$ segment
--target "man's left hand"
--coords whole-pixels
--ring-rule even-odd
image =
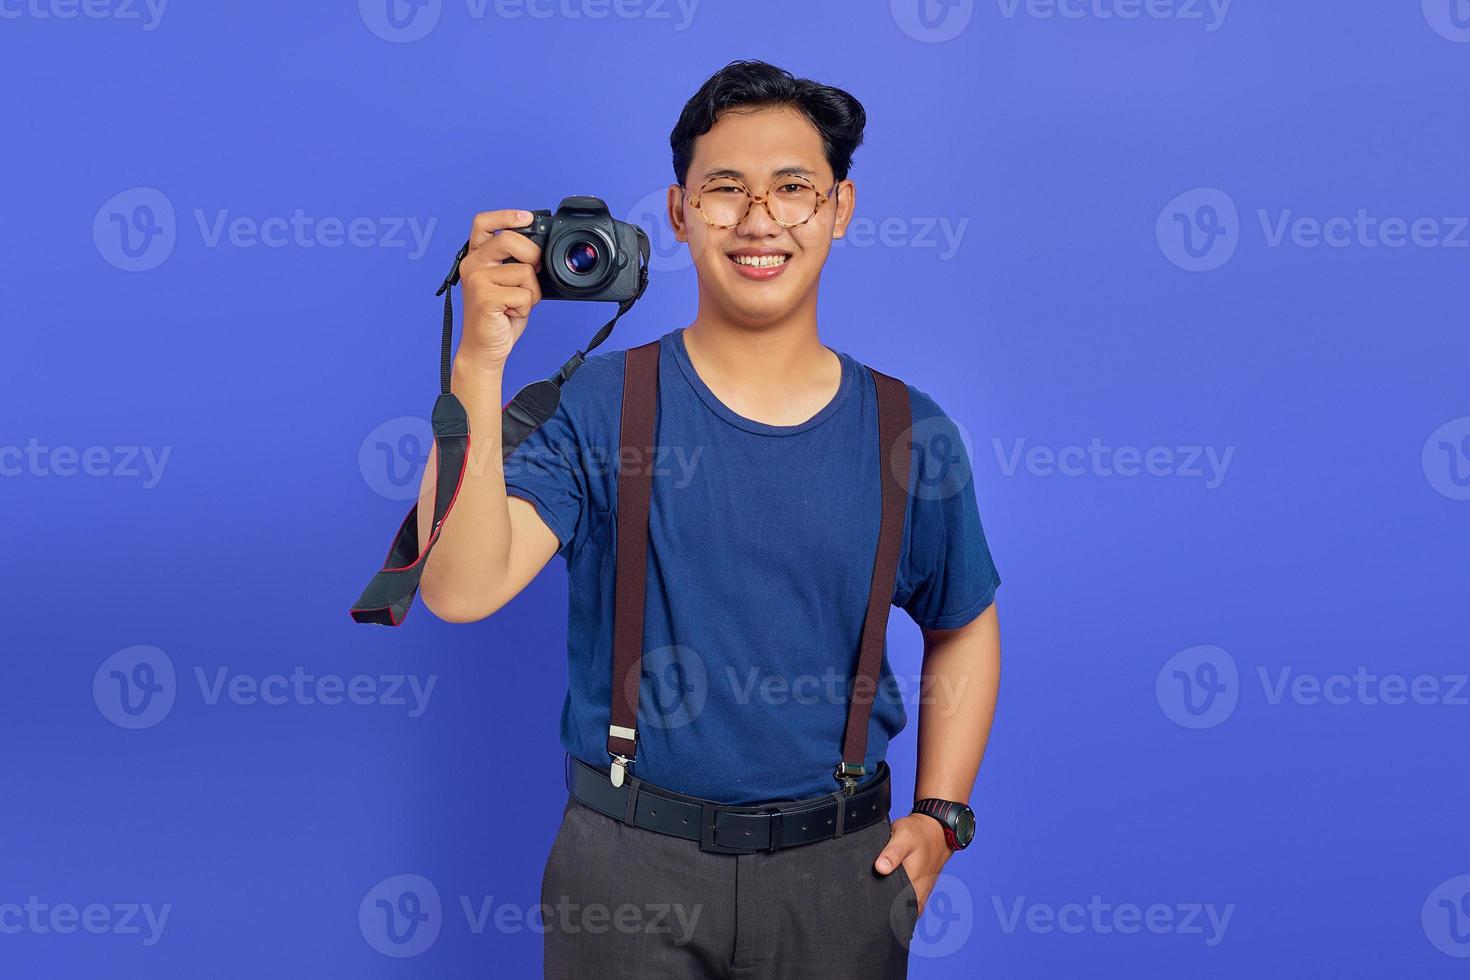
[[[888,875],[902,863],[913,885],[918,902],[918,913],[921,917],[929,894],[932,890],[943,867],[953,853],[946,842],[943,825],[925,814],[911,814],[892,822],[890,840],[875,860],[874,867],[878,873]]]

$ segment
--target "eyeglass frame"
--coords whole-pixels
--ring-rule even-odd
[[[737,177],[726,175],[711,176],[702,183],[691,205],[709,227],[722,230],[737,227],[748,218],[755,204],[759,203],[767,212],[768,216],[780,226],[787,229],[799,227],[810,222],[837,190],[841,182],[835,180],[828,192],[822,192],[807,178],[794,174],[786,174],[773,179],[761,196],[754,195],[746,182]],[[780,181],[794,179],[809,185],[817,194],[817,203],[811,214],[800,222],[788,224],[775,217],[768,203],[770,192]],[[728,180],[738,184],[747,198],[747,207],[738,220],[732,224],[715,224],[705,213],[700,205],[706,188],[716,180]],[[688,185],[681,183],[680,187],[688,194]]]

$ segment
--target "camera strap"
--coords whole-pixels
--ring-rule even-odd
[[[469,252],[468,241],[456,255],[450,270],[434,295],[444,295],[440,364],[440,392],[431,417],[437,463],[433,518],[429,537],[420,548],[416,501],[398,530],[385,561],[349,612],[356,622],[395,626],[403,622],[415,596],[427,558],[456,499],[468,463],[470,432],[467,411],[450,389],[453,329],[452,287],[460,281],[459,264]],[[552,377],[525,385],[502,409],[502,461],[510,455],[531,433],[554,414],[560,402],[561,388],[584,362],[587,355],[608,337],[619,318],[630,310],[648,287],[650,244],[646,231],[636,226],[639,256],[637,290],[632,298],[619,303],[616,315],[599,329],[585,349],[577,351]]]

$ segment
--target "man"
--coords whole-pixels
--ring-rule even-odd
[[[855,213],[855,185],[847,175],[866,120],[851,94],[748,60],[722,68],[689,100],[671,135],[676,183],[668,187],[669,222],[695,259],[700,294],[693,322],[635,350],[592,355],[566,383],[556,413],[501,463],[500,423],[504,366],[538,299],[539,248],[516,231],[531,215],[514,209],[477,214],[461,270],[465,317],[451,381],[476,434],[466,475],[420,584],[425,605],[446,621],[477,621],[504,606],[558,553],[569,568],[569,691],[560,723],[571,793],[542,879],[547,977],[904,977],[913,927],[944,863],[974,832],[966,802],[985,748],[998,687],[999,641],[993,594],[999,582],[979,520],[965,452],[954,425],[924,392],[876,373],[818,340],[817,298],[821,269]],[[907,719],[881,645],[888,605],[901,605],[922,629],[925,644],[915,812],[889,823],[885,748]],[[643,617],[632,647],[636,691],[617,690],[614,621],[632,607]],[[645,393],[654,458],[619,460],[620,439]],[[427,539],[436,473],[431,457],[420,503],[420,540]],[[641,466],[652,467],[647,499],[618,510]],[[601,929],[555,910],[601,908]],[[646,540],[647,566],[633,550],[625,572],[617,556]],[[896,455],[879,437],[902,422]],[[881,666],[876,690],[854,682]],[[657,383],[634,384],[635,363]],[[883,480],[906,481],[890,497]]]

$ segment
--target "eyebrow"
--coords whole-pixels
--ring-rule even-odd
[[[771,177],[789,176],[793,175],[806,177],[814,180],[817,176],[816,172],[806,167],[792,165],[771,171]],[[732,177],[743,180],[747,178],[742,171],[728,168],[717,168],[706,172],[702,178],[706,180],[721,177]]]

